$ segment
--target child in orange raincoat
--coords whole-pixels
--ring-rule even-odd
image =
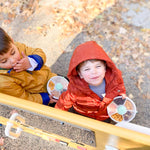
[[[109,117],[107,113],[107,106],[112,102],[113,98],[119,95],[122,95],[124,99],[126,96],[126,92],[121,72],[115,65],[102,48],[94,41],[88,41],[78,46],[75,50],[73,54],[70,62],[68,74],[68,78],[70,82],[68,86],[68,90],[65,92],[63,92],[54,108],[56,108],[61,109],[67,111],[68,111],[73,108],[74,112],[86,116],[102,121],[108,119]]]

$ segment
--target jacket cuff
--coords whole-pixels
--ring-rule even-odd
[[[50,100],[48,93],[40,93],[41,97],[42,97],[43,103],[44,105],[48,105]]]
[[[30,55],[27,57],[33,58],[38,64],[36,68],[33,70],[40,70],[43,65],[43,61],[42,57],[41,57],[38,55]]]

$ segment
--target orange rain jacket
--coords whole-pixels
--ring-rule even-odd
[[[72,56],[69,67],[68,73],[68,77],[70,81],[69,86],[68,84],[68,89],[65,93],[64,91],[60,97],[60,98],[55,106],[55,108],[61,109],[67,111],[73,106],[73,107],[77,113],[99,120],[104,120],[110,117],[108,116],[107,111],[107,106],[112,102],[113,98],[119,95],[123,94],[127,93],[126,92],[121,72],[119,69],[117,69],[115,65],[102,48],[94,41],[89,41],[85,43],[78,46],[75,50]],[[83,80],[85,79],[81,79],[77,73],[76,68],[80,63],[89,59],[99,59],[105,61],[106,61],[106,66],[107,64],[105,77],[106,85],[105,90],[106,94],[103,100],[89,88],[88,84]],[[102,107],[103,104],[103,109]]]

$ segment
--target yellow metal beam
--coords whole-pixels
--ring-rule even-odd
[[[150,148],[150,136],[148,135],[127,129],[119,127],[106,123],[102,122],[89,118],[85,117],[75,114],[67,112],[46,106],[36,103],[21,99],[6,95],[2,94],[0,94],[0,103],[4,104],[5,105],[16,107],[25,110],[52,118],[65,122],[85,128],[95,132],[96,140],[96,149],[99,150],[104,150],[104,147],[107,145],[113,146],[120,149],[124,149],[136,147],[136,148],[145,147],[145,146]]]

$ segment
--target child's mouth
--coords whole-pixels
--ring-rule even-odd
[[[100,77],[98,76],[94,77],[90,78],[92,79],[98,79]]]

